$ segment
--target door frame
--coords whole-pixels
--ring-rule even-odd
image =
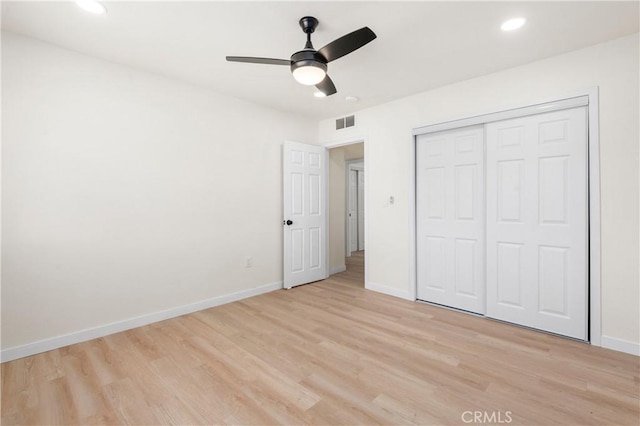
[[[364,171],[364,157],[359,159],[347,160],[345,162],[345,208],[345,256],[350,257],[352,252],[349,245],[349,235],[350,227],[348,218],[349,208],[350,194],[349,189],[350,182],[349,180],[351,171]],[[358,165],[362,162],[362,166]],[[359,247],[359,242],[357,244]],[[356,219],[359,221],[359,218]],[[365,177],[366,180],[366,174]],[[365,241],[366,244],[366,238]]]
[[[588,110],[587,124],[588,148],[588,244],[589,255],[588,276],[588,341],[595,346],[602,346],[601,325],[601,227],[600,204],[600,166],[599,143],[599,93],[598,86],[555,97],[513,106],[509,108],[489,111],[478,115],[463,117],[449,121],[430,124],[413,129],[410,142],[411,159],[409,177],[409,261],[410,297],[416,301],[417,289],[416,228],[416,137],[423,134],[432,133],[496,121],[582,106],[586,106]]]
[[[352,137],[326,142],[325,143],[321,142],[321,146],[325,147],[327,151],[331,149],[360,143],[364,143],[364,157],[363,161],[365,170],[367,169],[368,159],[368,136],[354,136]],[[365,173],[365,191],[364,195],[365,213],[364,211],[365,218],[368,217],[369,207],[368,195],[369,179],[370,173]],[[364,280],[365,288],[367,288],[368,284],[369,269],[367,259],[365,254],[364,265],[364,270],[365,276]],[[365,251],[367,250],[369,230],[369,221],[365,219]],[[327,191],[327,202],[325,206],[327,218],[328,217],[329,211],[330,197]],[[326,270],[330,271],[329,258],[329,253],[327,253],[326,260]]]

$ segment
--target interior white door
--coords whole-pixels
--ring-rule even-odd
[[[324,279],[327,277],[325,260],[326,252],[326,214],[325,210],[326,200],[326,149],[323,147],[286,141],[283,146],[283,151],[284,249],[284,288],[290,288],[294,286]]]
[[[358,212],[357,216],[358,230],[358,250],[361,251],[365,249],[364,236],[364,186],[365,174],[364,170],[358,170]]]
[[[484,284],[484,161],[483,126],[418,136],[416,145],[417,265],[417,295],[419,299],[482,314],[485,310]]]
[[[349,239],[348,244],[348,251],[347,256],[350,256],[352,251],[358,251],[358,191],[357,186],[358,184],[357,171],[349,169],[349,179],[348,210],[347,214]]]
[[[587,107],[576,108],[487,124],[487,316],[580,339],[587,340],[587,272],[588,268],[587,237],[588,212],[587,197]]]

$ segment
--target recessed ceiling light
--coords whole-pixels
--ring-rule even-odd
[[[346,96],[345,100],[348,102],[356,102],[360,99],[358,97],[354,96]]]
[[[107,11],[106,7],[98,1],[94,0],[76,0],[76,4],[81,8],[86,11],[90,13],[97,14],[105,14]]]
[[[320,91],[316,91],[315,93],[314,91],[314,96],[317,98],[322,98],[326,97],[326,94],[325,93]]]
[[[506,21],[501,25],[501,29],[504,31],[510,31],[515,30],[521,27],[526,23],[526,19],[522,17],[520,17],[516,18],[510,19]]]

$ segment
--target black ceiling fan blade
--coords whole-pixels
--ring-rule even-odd
[[[323,93],[327,96],[333,95],[333,94],[337,93],[336,87],[331,79],[327,74],[324,79],[319,83],[315,86],[319,91]]]
[[[230,56],[226,56],[227,61],[235,62],[254,63],[260,64],[281,65],[291,66],[291,61],[282,59],[266,58],[252,57]]]
[[[354,51],[374,40],[377,36],[369,27],[364,27],[337,39],[318,50],[319,53],[329,62],[333,61]]]

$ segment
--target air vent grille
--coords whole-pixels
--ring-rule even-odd
[[[336,119],[336,130],[339,130],[347,128],[354,127],[355,125],[355,117],[356,116],[352,115],[351,116],[341,117],[343,118]]]

